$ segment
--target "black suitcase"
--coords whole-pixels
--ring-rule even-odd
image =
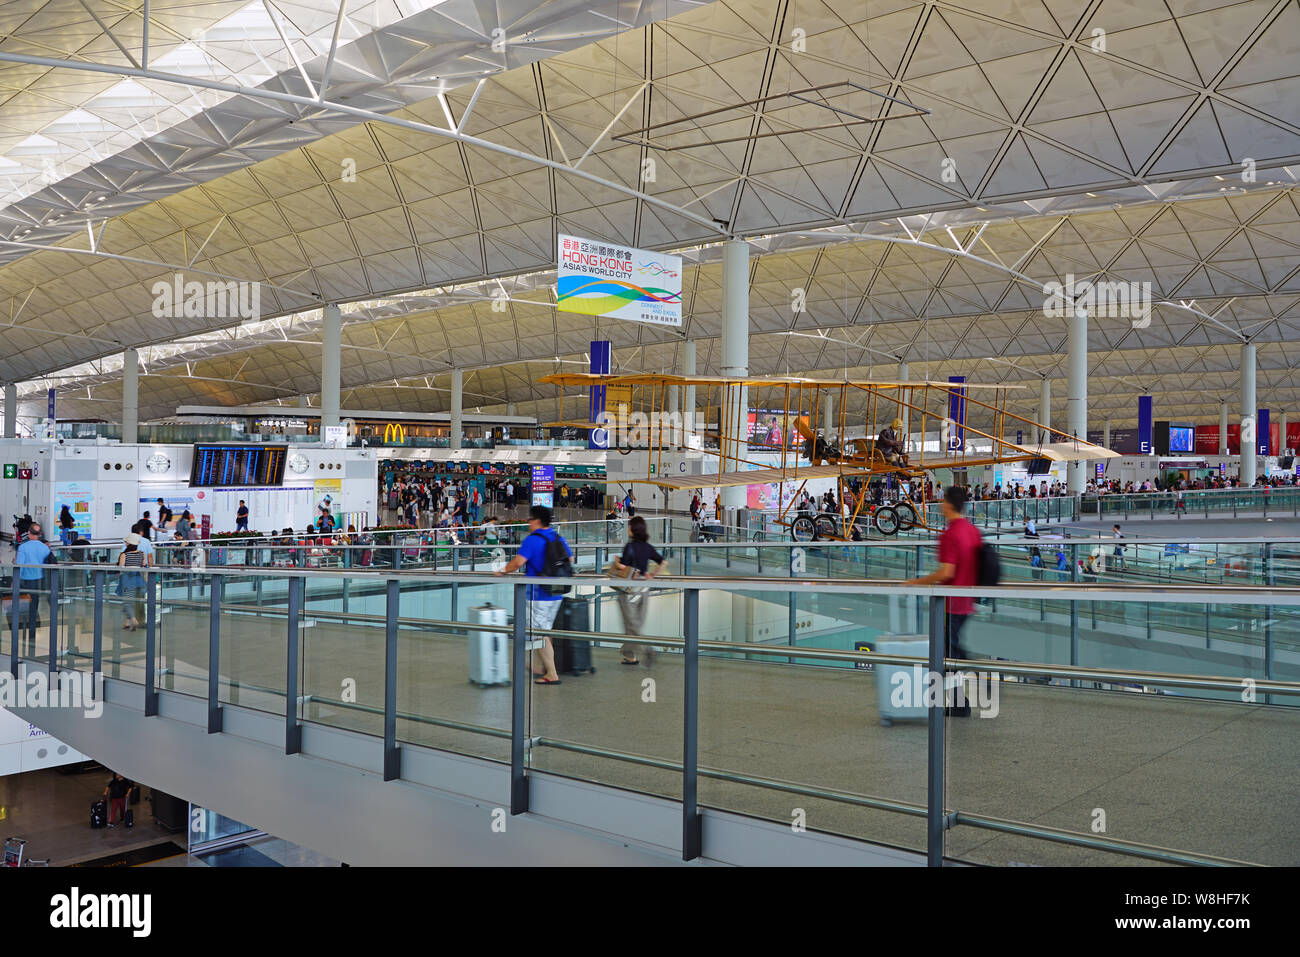
[[[141,789],[139,785],[135,785],[130,788],[129,794],[128,803],[132,805],[139,804],[141,799]]]
[[[553,638],[557,673],[576,675],[596,672],[592,663],[591,642],[574,639]],[[583,632],[590,632],[590,602],[581,598],[564,598],[554,626],[556,629]]]
[[[98,829],[106,826],[107,806],[105,802],[101,800],[92,803],[90,814],[90,827],[93,829]]]

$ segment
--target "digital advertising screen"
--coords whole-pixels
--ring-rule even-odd
[[[1195,451],[1195,427],[1171,426],[1169,434],[1169,453],[1191,453]]]
[[[748,416],[748,442],[751,450],[765,450],[798,449],[803,443],[795,427],[795,419],[807,413],[760,409],[751,411]]]
[[[282,485],[286,461],[287,446],[209,445],[195,445],[189,487],[218,488],[244,486],[277,487]]]

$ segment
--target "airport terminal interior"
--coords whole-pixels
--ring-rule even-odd
[[[0,615],[0,827],[6,867],[594,866],[1201,867],[1300,864],[1300,4],[1293,0],[8,0],[0,6]]]

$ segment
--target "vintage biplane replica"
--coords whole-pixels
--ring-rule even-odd
[[[796,541],[864,539],[867,527],[887,536],[916,527],[928,528],[924,480],[935,472],[1023,462],[1031,474],[1045,474],[1053,463],[1113,458],[1119,454],[1009,411],[1009,396],[1022,386],[938,381],[865,381],[798,378],[734,378],[656,374],[615,375],[560,373],[540,378],[542,383],[581,388],[602,399],[604,413],[588,421],[545,422],[546,426],[611,431],[609,447],[626,453],[633,447],[650,449],[650,467],[641,481],[671,491],[775,484],[780,488],[795,485],[793,496],[779,495],[773,525],[787,529]],[[716,470],[689,475],[665,474],[662,456],[689,445],[716,459]],[[696,403],[701,424],[673,422],[668,390],[688,386],[703,393]],[[834,479],[836,511],[798,508],[808,481]],[[769,444],[750,418],[751,390],[773,411]],[[810,410],[818,410],[829,395],[836,411],[830,430],[816,428]],[[848,415],[849,399],[865,395],[865,414]],[[967,424],[976,416],[990,431]]]

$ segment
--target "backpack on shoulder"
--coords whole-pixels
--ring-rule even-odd
[[[557,533],[549,539],[544,536],[546,543],[543,559],[542,577],[555,578],[569,578],[575,575],[568,552],[562,538]],[[570,593],[573,587],[566,585],[540,585],[539,588],[551,595],[564,595]]]
[[[990,543],[981,541],[977,554],[977,566],[976,585],[980,587],[992,587],[998,585],[1001,579],[1001,563],[996,547]]]

